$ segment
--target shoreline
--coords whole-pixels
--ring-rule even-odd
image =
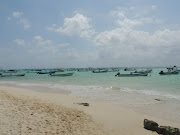
[[[7,81],[8,82],[1,82],[0,85],[5,86],[13,87],[15,88],[28,89],[29,91],[33,91],[42,93],[46,93],[61,94],[79,98],[83,98],[92,101],[105,103],[113,105],[119,105],[122,107],[135,112],[137,113],[144,114],[148,116],[156,117],[160,119],[165,119],[166,121],[170,121],[176,123],[180,123],[180,100],[164,97],[164,95],[160,96],[161,95],[152,95],[140,93],[139,92],[135,90],[135,92],[120,90],[120,91],[115,88],[109,89],[105,87],[93,86],[91,87],[87,86],[65,85],[61,84],[45,83],[20,82],[12,81],[11,82]],[[56,87],[60,85],[62,87]]]
[[[99,124],[104,126],[104,129],[106,129],[113,135],[120,135],[118,134],[127,135],[137,134],[141,135],[148,134],[146,135],[156,134],[158,133],[153,133],[150,131],[145,130],[143,127],[143,120],[146,119],[154,120],[155,121],[161,125],[173,126],[174,127],[180,128],[180,123],[176,123],[151,117],[140,113],[134,112],[131,110],[123,107],[119,105],[117,105],[101,102],[93,101],[86,99],[79,98],[68,95],[57,93],[47,93],[43,92],[32,91],[28,89],[21,88],[5,87],[0,86],[0,91],[2,92],[3,91],[13,95],[16,97],[23,97],[23,96],[27,97],[31,99],[35,98],[41,101],[47,101],[47,102],[66,107],[69,109],[74,109],[82,111],[89,116],[91,116],[94,121]],[[91,105],[88,107],[82,106],[74,103],[80,103],[83,102],[87,102]]]

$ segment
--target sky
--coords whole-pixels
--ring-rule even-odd
[[[180,7],[179,9],[180,0],[97,0],[13,0],[0,0],[0,68],[19,68],[69,68],[73,67],[77,68],[98,67],[149,67],[180,66]]]

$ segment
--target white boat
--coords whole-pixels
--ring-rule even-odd
[[[91,72],[93,73],[107,73],[108,70],[104,70],[100,69],[99,70],[95,70]]]
[[[25,76],[25,73],[21,73],[23,74],[1,74],[0,77],[10,77],[21,76]]]
[[[4,70],[3,73],[17,73],[17,70]]]
[[[50,74],[48,75],[55,76],[63,76],[61,77],[67,76],[71,76],[75,73],[62,73],[60,74]]]
[[[167,68],[168,69],[168,73],[169,72],[173,71],[180,72],[180,68],[179,68],[175,66]]]
[[[113,68],[113,69],[108,70],[108,72],[117,72],[121,69],[116,68],[118,69]]]

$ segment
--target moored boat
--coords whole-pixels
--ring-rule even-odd
[[[99,69],[101,70],[95,70],[91,72],[93,73],[107,73],[109,71],[107,70],[103,70]]]
[[[126,71],[135,71],[137,69],[132,67],[129,68],[127,67],[123,70]]]
[[[133,73],[151,73],[152,71],[152,69],[148,69],[146,70],[136,71]]]
[[[78,72],[88,72],[88,69],[77,69]]]
[[[54,71],[51,71],[47,72],[37,72],[37,74],[52,74],[56,72]]]
[[[167,71],[169,72],[160,71],[159,74],[162,75],[168,75],[179,74],[179,72],[177,71]]]
[[[57,72],[64,72],[64,70],[62,69],[58,69],[53,71]]]
[[[25,76],[25,73],[21,73],[23,74],[1,74],[0,77],[8,77],[21,76]]]
[[[40,69],[30,69],[32,70],[28,70],[27,73],[37,73],[43,71]]]
[[[175,66],[171,67],[169,67],[167,68],[169,72],[172,71],[180,72],[180,68],[179,68]]]
[[[71,76],[75,73],[63,73],[59,74],[50,74],[48,75],[55,76]]]
[[[109,69],[108,72],[118,72],[119,71],[118,67],[117,69]]]
[[[4,70],[3,73],[17,73],[17,70]]]
[[[144,76],[148,76],[148,73],[136,73],[124,74],[120,74],[120,72],[119,72],[114,76],[121,77],[133,77]]]

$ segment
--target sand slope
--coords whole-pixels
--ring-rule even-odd
[[[53,135],[57,134],[66,135],[105,135],[107,134],[102,127],[92,120],[91,116],[88,115],[81,111],[74,109],[65,107],[37,99],[31,97],[31,98],[26,96],[22,97],[18,97],[11,94],[7,92],[1,90],[0,93],[0,133],[5,135],[7,134],[18,135],[22,134],[23,135]]]

